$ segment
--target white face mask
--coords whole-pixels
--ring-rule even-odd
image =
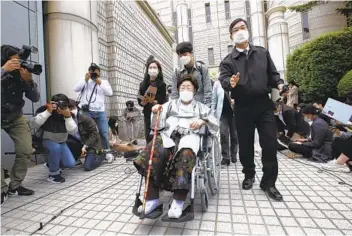
[[[158,69],[148,69],[148,74],[152,77],[156,77],[157,76],[159,72],[158,73]]]
[[[78,110],[77,109],[73,109],[72,111],[71,109],[71,113],[76,117],[77,117]]]
[[[189,64],[191,60],[191,56],[182,56],[179,60],[181,61],[179,62],[183,65],[182,66]]]
[[[305,122],[309,123],[312,122],[309,118],[305,117],[304,118]]]
[[[277,116],[281,113],[279,112],[274,112],[274,115]]]
[[[180,97],[181,101],[185,102],[189,102],[192,101],[192,100],[194,96],[193,92],[189,91],[181,91],[180,93]]]
[[[234,45],[235,44],[240,44],[245,42],[248,41],[249,35],[249,34],[248,30],[240,30],[238,31],[232,35]]]

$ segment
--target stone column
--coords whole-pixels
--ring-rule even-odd
[[[251,18],[251,27],[252,41],[253,45],[265,47],[267,46],[265,34],[265,23],[264,2],[260,0],[250,0]]]
[[[273,61],[282,79],[285,79],[285,74],[286,58],[289,53],[288,25],[284,18],[284,12],[286,11],[286,7],[282,6],[277,6],[269,9],[266,13],[268,20],[267,39],[268,37],[268,49],[271,55]],[[278,99],[279,95],[278,90],[274,89],[272,92],[272,100]]]
[[[173,39],[175,41],[172,44],[172,55],[173,53],[172,57],[173,67],[173,72],[178,66],[178,56],[176,52],[176,48],[177,44],[176,43],[175,34],[176,28],[173,26],[167,26],[168,31]]]
[[[49,96],[58,93],[63,93],[72,98],[76,98],[78,94],[73,91],[74,86],[79,80],[83,80],[86,73],[91,62],[99,63],[98,39],[97,16],[97,1],[48,1],[44,12],[45,18],[44,22],[45,36],[46,65],[48,85],[47,84]]]
[[[189,27],[188,10],[188,6],[186,1],[184,0],[177,0],[176,6],[177,18],[177,23],[178,39],[178,43],[184,42],[186,41],[190,41],[189,31]]]

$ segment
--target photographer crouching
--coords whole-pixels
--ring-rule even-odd
[[[38,102],[40,98],[40,94],[38,90],[37,85],[32,79],[32,73],[41,74],[41,67],[39,64],[33,65],[26,62],[31,52],[31,47],[25,46],[21,49],[8,45],[2,45],[1,48],[1,127],[10,137],[14,143],[16,156],[14,164],[10,172],[10,183],[8,187],[4,179],[4,171],[2,168],[1,187],[1,204],[7,199],[8,195],[21,195],[26,196],[33,195],[35,191],[23,187],[21,184],[25,177],[28,169],[27,162],[30,158],[33,151],[32,144],[32,139],[27,120],[24,116],[22,109],[26,103],[23,99],[23,94],[33,102]]]
[[[94,63],[91,63],[90,67],[89,67],[84,80],[83,79],[77,83],[74,89],[75,92],[80,92],[78,100],[80,102],[78,106],[84,113],[94,119],[98,127],[100,135],[103,141],[104,148],[108,151],[110,151],[109,136],[109,129],[108,122],[105,111],[105,96],[110,96],[113,94],[112,89],[108,81],[100,79],[100,67]],[[110,153],[106,154],[106,159],[109,163],[113,161],[114,156]]]

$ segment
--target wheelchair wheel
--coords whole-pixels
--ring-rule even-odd
[[[207,181],[212,195],[216,195],[219,192],[220,188],[221,165],[221,157],[218,140],[215,136],[212,141],[211,155],[210,155],[208,160],[207,163],[207,168],[209,169],[207,172],[208,181]]]
[[[201,204],[202,210],[203,212],[207,212],[208,208],[208,196],[206,192],[207,191],[201,191],[200,196],[201,194]]]

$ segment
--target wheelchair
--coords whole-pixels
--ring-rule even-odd
[[[192,171],[191,178],[190,203],[183,211],[181,217],[177,219],[169,218],[167,212],[161,219],[161,221],[179,223],[190,221],[194,219],[194,201],[197,189],[200,194],[201,206],[202,212],[207,212],[210,195],[216,195],[220,192],[221,162],[222,160],[220,144],[218,135],[212,135],[206,126],[202,126],[199,133],[200,137],[200,148],[196,156],[196,163]],[[138,208],[142,205],[142,201],[140,199],[140,194],[143,182],[144,176],[141,175],[137,189],[135,202],[132,211],[132,213],[142,219],[146,218],[151,219],[158,219],[163,213],[163,204],[161,204],[153,211],[147,215],[138,212]]]

